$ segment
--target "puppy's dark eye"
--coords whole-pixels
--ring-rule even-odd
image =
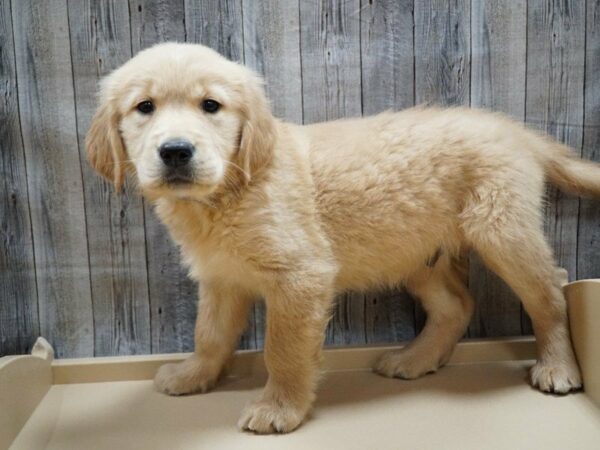
[[[207,112],[213,114],[211,113],[215,113],[220,109],[221,105],[216,101],[211,99],[207,99],[202,102],[202,109]]]
[[[145,115],[151,114],[154,110],[155,109],[154,105],[151,101],[147,100],[140,103],[136,106],[136,109],[141,113]]]

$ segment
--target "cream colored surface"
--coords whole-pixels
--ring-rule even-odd
[[[257,394],[265,379],[261,376],[230,379],[208,394],[179,397],[169,397],[155,392],[151,381],[139,381],[85,384],[57,385],[52,388],[13,446],[12,450],[52,449],[61,450],[170,449],[312,449],[510,449],[597,449],[600,441],[600,412],[583,393],[562,397],[544,395],[526,384],[527,369],[533,362],[529,361],[455,365],[446,367],[436,374],[410,381],[383,378],[369,371],[341,371],[328,373],[322,383],[312,419],[294,433],[280,436],[258,436],[238,431],[235,424],[239,410]]]
[[[600,409],[593,400],[598,401],[600,373],[599,331],[600,311],[600,279],[570,283],[566,288],[574,347],[582,369],[586,391],[566,396],[541,394],[526,383],[527,369],[533,364],[534,341],[526,338],[459,343],[447,367],[435,374],[411,381],[383,378],[366,369],[390,347],[329,349],[324,352],[325,373],[315,408],[306,424],[294,433],[281,436],[258,436],[238,431],[234,423],[239,410],[254,397],[267,378],[261,353],[243,352],[236,355],[228,377],[211,393],[171,398],[157,393],[150,380],[159,364],[181,360],[188,355],[167,355],[51,361],[51,348],[37,345],[36,356],[0,358],[0,450],[5,450],[14,438],[12,450],[77,449],[262,449],[461,449],[543,449],[596,450],[600,443]]]

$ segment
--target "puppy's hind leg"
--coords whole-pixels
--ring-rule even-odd
[[[537,344],[537,362],[532,368],[530,374],[532,384],[543,391],[563,394],[582,386],[581,377],[571,344],[567,313],[567,306],[562,290],[566,277],[565,271],[556,267],[549,247],[544,238],[542,231],[541,218],[537,209],[528,206],[525,200],[515,193],[510,202],[506,202],[500,216],[496,210],[497,205],[487,205],[488,217],[501,217],[502,220],[488,221],[467,219],[464,224],[465,236],[489,268],[498,274],[513,290],[520,298],[532,321]]]
[[[446,255],[442,255],[433,267],[426,267],[408,280],[407,285],[408,290],[419,298],[427,313],[427,320],[424,329],[409,345],[399,350],[385,353],[375,366],[375,371],[385,376],[412,379],[419,377],[427,373],[434,372],[448,361],[457,342],[462,337],[466,330],[473,312],[473,301],[464,283],[462,274],[458,262]]]

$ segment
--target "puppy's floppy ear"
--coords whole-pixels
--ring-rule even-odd
[[[245,171],[244,177],[247,182],[269,163],[272,157],[276,136],[275,120],[272,115],[268,101],[264,92],[262,79],[253,75],[250,81],[244,85],[244,102],[241,109],[246,119],[242,126],[238,156],[239,164]]]
[[[125,175],[125,149],[118,128],[118,123],[119,119],[117,111],[111,100],[104,98],[101,103],[93,118],[90,128],[86,136],[86,146],[88,159],[92,167],[113,184],[118,192],[124,183]]]

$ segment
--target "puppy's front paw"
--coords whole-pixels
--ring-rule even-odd
[[[300,425],[306,415],[307,411],[296,407],[287,403],[274,400],[260,400],[246,406],[238,422],[238,427],[243,430],[252,431],[259,434],[282,433],[287,433],[292,431]]]
[[[551,364],[538,361],[530,370],[531,384],[542,391],[557,394],[566,394],[571,391],[580,389],[582,386],[582,379],[578,368],[575,364],[559,363]]]
[[[159,368],[154,379],[154,384],[159,391],[169,395],[182,395],[200,392],[205,392],[212,388],[217,380],[218,374],[213,370],[208,370],[207,365],[203,363],[199,358],[194,355],[180,363],[165,364]]]

